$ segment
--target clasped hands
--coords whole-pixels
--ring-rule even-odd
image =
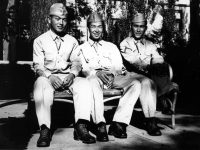
[[[59,77],[58,77],[54,75],[50,75],[49,79],[53,87],[57,90],[58,89],[62,89],[63,90],[67,87],[71,86],[75,77],[74,74],[70,73],[67,77],[66,76],[63,82]]]
[[[114,75],[111,73],[103,71],[98,71],[97,70],[96,75],[107,87],[108,88],[109,88],[113,85],[114,79]]]

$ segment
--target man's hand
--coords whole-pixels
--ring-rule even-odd
[[[114,80],[114,75],[110,73],[102,71],[98,71],[96,74],[99,79],[105,84],[106,84],[109,89],[112,85]]]
[[[46,77],[46,76],[42,70],[38,69],[36,72],[38,76]]]
[[[50,75],[49,79],[52,85],[55,89],[58,89],[62,87],[62,83],[61,79],[57,77],[54,75]]]
[[[157,63],[161,64],[164,63],[164,59],[161,57],[157,58],[153,58],[152,60],[152,64],[159,64]]]
[[[65,78],[63,82],[63,87],[67,87],[71,86],[75,77],[76,76],[72,73],[71,73],[66,77]]]

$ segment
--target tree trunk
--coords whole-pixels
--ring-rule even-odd
[[[48,17],[49,10],[50,6],[54,3],[63,3],[65,6],[66,0],[30,0],[31,13],[30,18],[30,23],[31,35],[32,39],[34,39],[45,32],[49,29],[47,17]]]
[[[8,4],[8,0],[1,0],[0,3],[0,19],[1,17],[0,26],[0,60],[3,60],[3,31],[5,28],[7,19],[6,21],[6,9]]]

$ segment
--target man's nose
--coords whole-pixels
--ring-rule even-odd
[[[61,24],[62,25],[64,21],[61,19],[59,20],[59,24]]]
[[[139,27],[137,27],[137,31],[141,31],[141,28]]]
[[[99,32],[99,28],[97,26],[95,29],[96,32]]]

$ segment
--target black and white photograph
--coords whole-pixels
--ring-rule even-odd
[[[200,0],[0,0],[0,122],[0,150],[23,150],[27,149],[34,150],[40,149],[45,150],[200,150],[200,51]]]

